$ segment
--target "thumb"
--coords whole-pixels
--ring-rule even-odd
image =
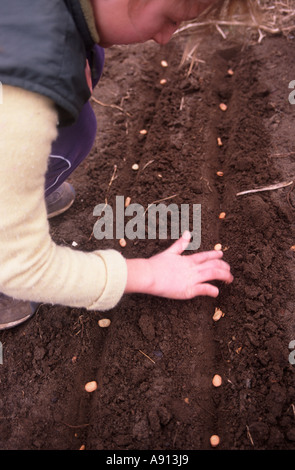
[[[180,238],[169,247],[166,251],[171,253],[180,255],[187,247],[189,245],[191,238],[191,234],[189,231],[185,231]]]

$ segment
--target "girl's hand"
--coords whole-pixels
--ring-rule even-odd
[[[127,260],[128,276],[125,293],[144,293],[174,299],[190,299],[196,296],[203,295],[215,297],[219,294],[219,289],[207,281],[219,280],[230,284],[233,280],[229,265],[221,259],[223,255],[222,251],[210,251],[188,255],[181,255],[189,244],[191,236],[189,232],[185,232],[180,239],[175,242],[166,250],[148,259],[135,259]]]

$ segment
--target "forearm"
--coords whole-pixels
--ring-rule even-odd
[[[136,293],[153,294],[153,273],[150,266],[149,260],[147,259],[137,258],[139,259],[126,259],[127,267],[127,280],[125,290],[125,294]]]
[[[87,253],[56,245],[50,237],[44,195],[44,184],[48,157],[50,153],[52,141],[56,138],[57,113],[51,101],[39,95],[11,87],[3,86],[3,103],[0,107],[0,244],[0,292],[18,298],[39,302],[52,303],[94,309],[107,309],[115,305],[123,294],[127,275],[126,262],[119,253],[112,250]]]

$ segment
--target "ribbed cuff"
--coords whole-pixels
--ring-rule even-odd
[[[90,306],[86,308],[89,310],[108,310],[114,308],[120,300],[124,292],[127,281],[127,264],[125,259],[117,250],[101,250],[93,252],[104,261],[106,272],[106,283],[103,291],[99,298]]]

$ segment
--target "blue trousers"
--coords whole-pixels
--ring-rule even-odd
[[[49,157],[48,166],[45,183],[45,196],[48,196],[60,186],[86,157],[89,153],[93,145],[97,130],[97,124],[95,115],[89,102],[87,102],[82,109],[77,121],[71,126],[60,128],[58,136],[52,146],[51,153]],[[92,82],[93,89],[101,77],[104,63],[104,49],[97,45],[94,47],[93,54],[88,58],[91,68],[95,70],[95,77]]]

